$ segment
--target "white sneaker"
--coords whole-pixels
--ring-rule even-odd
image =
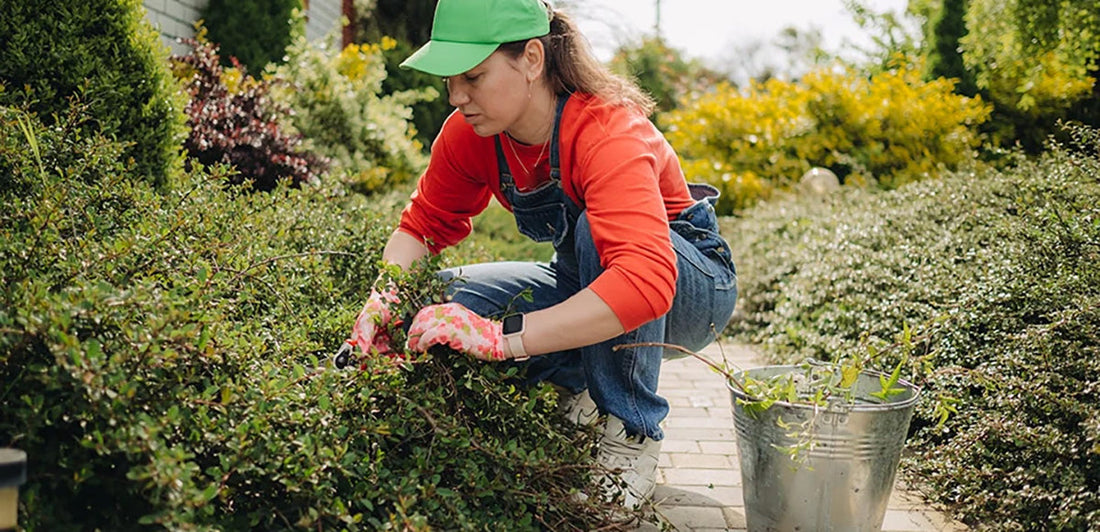
[[[586,426],[594,424],[598,417],[598,408],[592,399],[587,389],[583,391],[575,394],[563,390],[559,390],[559,411],[570,421],[576,425],[581,426]]]
[[[606,497],[613,500],[621,496],[623,505],[630,509],[635,509],[650,498],[654,490],[661,442],[641,435],[628,436],[621,420],[608,414],[604,430],[598,445],[597,462],[608,470],[608,476],[600,481]]]

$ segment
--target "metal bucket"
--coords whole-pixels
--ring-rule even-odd
[[[905,390],[882,404],[862,403],[815,410],[810,406],[779,402],[753,417],[737,401],[747,399],[746,395],[727,382],[732,394],[733,414],[738,441],[748,531],[877,531],[881,528],[910,421],[920,390],[909,382],[899,381],[897,385]],[[811,420],[815,447],[802,451],[806,461],[797,464],[786,449],[797,443],[798,438],[787,435],[795,430],[790,426]],[[881,389],[878,372],[864,371],[853,387],[857,400]],[[760,380],[803,370],[798,366],[768,366],[737,373]],[[782,428],[778,422],[780,418],[789,428]]]

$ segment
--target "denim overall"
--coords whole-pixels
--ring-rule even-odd
[[[660,440],[664,436],[659,424],[668,413],[668,402],[656,394],[663,351],[660,347],[638,347],[613,351],[614,345],[651,342],[669,343],[697,351],[714,339],[714,331],[721,331],[729,321],[737,297],[736,275],[728,244],[719,236],[714,206],[719,192],[713,186],[692,184],[688,186],[696,202],[670,223],[670,235],[678,260],[676,292],[670,312],[620,336],[595,345],[533,357],[525,363],[529,382],[547,380],[577,393],[587,388],[602,414],[611,414],[622,420],[628,432]],[[593,282],[603,272],[585,211],[571,200],[561,186],[558,139],[561,115],[568,97],[559,98],[550,145],[550,180],[527,193],[517,189],[507,164],[498,134],[495,140],[502,194],[512,206],[519,232],[536,241],[552,243],[556,252],[550,263],[502,262],[465,266],[440,272],[444,278],[454,278],[450,293],[454,300],[482,316],[498,318],[507,312],[531,312],[558,304]],[[516,296],[529,289],[532,302]]]

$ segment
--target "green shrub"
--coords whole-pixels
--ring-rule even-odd
[[[681,52],[669,46],[662,37],[646,37],[635,45],[623,46],[617,49],[609,64],[610,68],[617,73],[629,79],[634,79],[643,90],[652,97],[656,104],[655,112],[665,112],[678,108],[682,100],[695,93],[701,92],[723,80],[722,76],[708,69],[699,60],[686,60]]]
[[[960,94],[971,96],[978,94],[973,71],[966,69],[959,46],[959,40],[967,34],[967,30],[964,18],[969,0],[930,0],[925,4],[942,4],[935,6],[925,33],[928,44],[928,74],[933,78],[945,78],[958,80],[955,91]]]
[[[229,181],[236,184],[247,182],[253,188],[266,191],[274,189],[285,178],[295,187],[303,183],[316,183],[328,162],[305,148],[300,134],[288,131],[284,125],[291,110],[280,105],[269,96],[273,86],[278,80],[255,80],[243,69],[224,70],[219,63],[217,46],[205,40],[201,34],[198,39],[186,39],[185,43],[192,47],[191,53],[172,57],[173,67],[178,77],[185,81],[189,100],[185,109],[191,130],[183,146],[193,159],[204,165],[223,164],[232,165],[239,173],[229,177]]]
[[[517,388],[513,371],[442,351],[397,366],[389,360],[368,360],[363,371],[324,370],[326,359],[344,338],[378,271],[379,252],[391,229],[378,221],[392,218],[400,206],[346,207],[311,188],[278,188],[270,194],[240,194],[224,186],[223,176],[189,173],[166,195],[127,178],[122,146],[101,137],[79,137],[79,118],[48,129],[21,111],[0,107],[0,175],[18,185],[0,188],[0,384],[0,444],[27,450],[31,475],[21,494],[21,524],[28,530],[126,530],[146,528],[221,530],[330,529],[595,529],[613,519],[599,504],[577,500],[570,492],[589,488],[593,434],[578,434],[554,413],[556,397],[549,387]],[[409,303],[438,294],[431,266],[418,277],[398,279]]]
[[[421,142],[415,140],[416,131],[410,124],[412,103],[439,97],[434,89],[409,90],[383,95],[382,84],[387,75],[382,53],[396,44],[392,39],[384,39],[377,45],[349,45],[338,54],[300,38],[288,49],[288,62],[274,70],[275,75],[290,82],[276,90],[275,96],[294,111],[289,120],[309,141],[313,148],[332,162],[334,174],[339,176],[354,190],[371,193],[392,189],[397,184],[409,182],[423,170],[427,163]]]
[[[905,469],[931,498],[955,508],[966,523],[1004,530],[1087,530],[1100,518],[1100,290],[1100,133],[1076,131],[1087,154],[1058,147],[1038,162],[1027,162],[1004,174],[956,175],[944,180],[914,183],[888,194],[854,190],[830,200],[813,199],[759,206],[724,232],[742,238],[735,242],[743,297],[730,332],[743,341],[765,345],[777,359],[831,358],[860,349],[861,338],[886,342],[907,324],[915,330],[922,363],[931,371],[921,379],[926,393],[912,426]],[[930,398],[945,392],[957,398],[958,413],[943,431],[936,429]]]
[[[303,9],[302,0],[210,0],[201,12],[202,21],[209,32],[209,39],[222,48],[224,65],[230,66],[232,57],[254,72],[260,72],[270,63],[281,63],[287,49],[295,34],[304,33],[304,18],[294,16],[295,11]]]
[[[724,214],[740,210],[778,191],[789,190],[810,167],[826,167],[847,183],[875,183],[882,188],[893,188],[908,182],[934,176],[973,160],[973,151],[981,139],[971,129],[986,119],[989,109],[981,101],[952,94],[952,82],[941,80],[924,83],[915,69],[901,66],[866,78],[850,71],[815,70],[795,83],[774,79],[741,91],[725,83],[661,118],[667,129],[667,138],[680,154],[687,174],[694,179],[706,181],[723,189],[725,199],[718,207]]]
[[[383,49],[387,75],[383,83],[383,92],[387,94],[430,88],[441,94],[445,94],[446,90],[443,78],[413,69],[399,68],[399,64],[407,58],[418,48],[429,40],[436,0],[373,0],[369,3],[361,2],[356,6],[356,42],[380,42],[387,37],[395,40],[393,49]],[[445,120],[454,109],[445,96],[427,100],[420,100],[411,105],[417,140],[429,147]]]
[[[1096,83],[1100,68],[1100,0],[969,0],[965,16],[967,33],[959,42],[964,64],[974,77],[977,85],[996,107],[994,140],[1006,146],[1020,145],[1032,152],[1040,152],[1048,135],[1058,133],[1058,119],[1078,119],[1094,126],[1100,126],[1100,118],[1095,112],[1074,113],[1075,107],[1082,104],[1094,111],[1100,104],[1100,90]]]
[[[167,177],[181,162],[179,143],[184,132],[183,100],[166,66],[167,53],[156,32],[144,21],[144,10],[139,0],[62,0],[51,2],[6,1],[0,4],[0,96],[0,105],[27,107],[47,123],[67,114],[68,100],[77,97],[87,103],[91,119],[83,123],[83,133],[101,132],[128,144],[119,155],[134,160],[134,174],[162,186]]]

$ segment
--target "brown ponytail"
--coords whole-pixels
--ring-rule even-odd
[[[544,76],[555,94],[578,92],[596,95],[608,102],[636,106],[647,116],[653,111],[655,104],[652,98],[645,93],[634,83],[609,71],[593,54],[586,39],[579,31],[567,14],[554,9],[550,23],[550,33],[538,39],[542,42],[546,55],[544,66]],[[499,49],[514,58],[521,54],[528,40],[524,40],[502,44]]]

